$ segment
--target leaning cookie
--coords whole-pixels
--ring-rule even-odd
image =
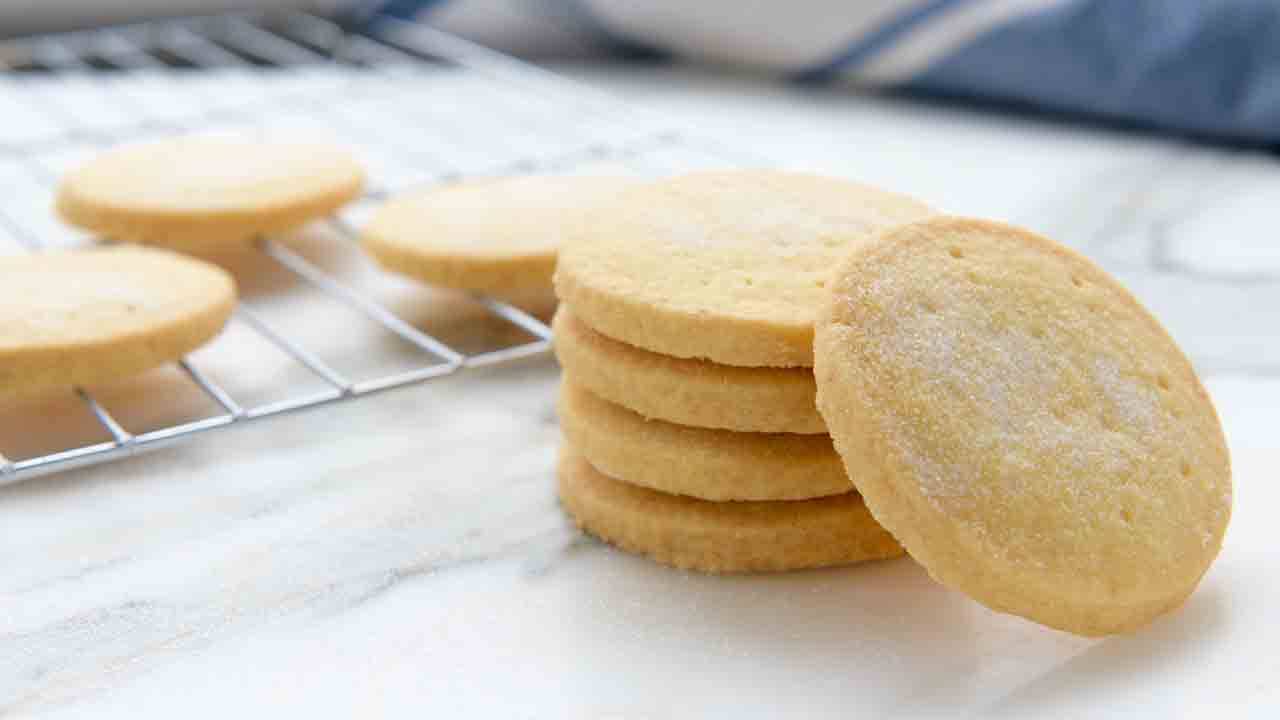
[[[581,528],[629,552],[645,555],[660,563],[679,568],[714,573],[764,572],[835,566],[902,556],[902,548],[871,516],[857,493],[800,501],[718,503],[661,493],[616,480],[599,472],[571,450],[562,451],[558,471],[561,504]]]
[[[6,289],[0,301],[0,397],[36,394],[58,387],[89,385],[130,375],[176,360],[213,338],[223,327],[235,304],[235,284],[226,272],[210,264],[161,250],[133,247],[114,247],[88,250],[48,252],[0,259],[0,287]]]
[[[116,148],[88,162],[65,177],[59,185],[56,203],[58,213],[65,221],[105,238],[157,245],[188,251],[214,251],[227,244],[244,243],[259,235],[287,232],[330,213],[360,195],[365,175],[350,153],[322,144],[263,141],[232,137],[190,136]]]
[[[938,218],[896,228],[852,255],[834,275],[830,297],[817,318],[815,351],[818,403],[847,469],[875,516],[934,577],[991,607],[1078,634],[1093,635],[1133,631],[1184,602],[1218,553],[1231,511],[1232,484],[1227,449],[1213,405],[1185,356],[1157,321],[1124,289],[1090,261],[1042,237],[1007,225],[977,220]]]
[[[472,181],[440,186],[396,198],[383,205],[362,230],[361,245],[378,263],[389,270],[432,285],[482,293],[528,305],[552,303],[551,279],[567,225],[576,221],[584,210],[641,181],[623,176],[541,175]]]

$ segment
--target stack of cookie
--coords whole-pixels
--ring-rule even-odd
[[[559,472],[561,503],[584,529],[623,548],[678,567],[717,572],[782,570],[842,564],[901,555],[900,545],[876,523],[851,484],[814,403],[813,322],[831,266],[876,231],[932,214],[913,200],[841,180],[770,171],[700,172],[630,189],[588,215],[561,251],[555,283],[562,304],[554,322],[556,350],[565,374],[559,407],[566,440]]]
[[[774,172],[698,173],[628,190],[587,217],[561,251],[554,284],[563,304],[554,322],[557,353],[565,372],[560,413],[566,440],[558,475],[562,504],[583,528],[625,549],[680,567],[715,572],[779,570],[849,563],[908,552],[936,578],[993,608],[1086,636],[1132,631],[1182,603],[1217,556],[1232,509],[1230,463],[1217,414],[1189,362],[1157,321],[1120,285],[1082,257],[1044,238],[1000,223],[939,216],[912,200],[837,180]]]

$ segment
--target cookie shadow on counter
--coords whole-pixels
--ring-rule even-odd
[[[839,696],[857,696],[860,708],[889,708],[916,704],[928,698],[961,692],[967,673],[980,662],[972,602],[935,584],[917,564],[905,558],[835,569],[769,574],[712,576],[676,571],[618,551],[590,540],[572,548],[573,563],[592,578],[592,592],[580,598],[578,611],[564,615],[565,634],[579,636],[573,643],[586,649],[626,645],[639,636],[668,646],[662,654],[673,657],[692,653],[718,672],[732,673],[731,666],[761,662],[781,670],[775,690],[785,696],[812,681]]]
[[[1189,598],[1184,606],[1132,635],[1111,637],[1100,641],[1058,666],[1014,690],[988,708],[990,714],[999,717],[1024,717],[1066,706],[1080,698],[1114,694],[1118,701],[1141,702],[1142,698],[1134,698],[1134,689],[1142,677],[1155,675],[1180,663],[1188,663],[1197,653],[1197,649],[1227,627],[1229,618],[1227,603],[1222,587],[1206,583]]]

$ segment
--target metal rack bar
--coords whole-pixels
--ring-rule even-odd
[[[310,370],[341,393],[348,394],[352,389],[352,382],[346,378],[304,347],[295,343],[276,331],[259,316],[248,308],[245,304],[241,303],[236,310],[236,316],[245,322],[274,345]]]
[[[352,396],[337,390],[327,390],[299,397],[291,398],[265,404],[249,409],[246,413],[246,420],[254,420],[297,411],[319,406]]]
[[[113,441],[108,441],[71,449],[29,459],[13,462],[14,475],[3,483],[8,484],[22,480],[26,476],[40,474],[64,467],[73,467],[79,464],[87,464],[93,459],[119,456],[126,447]]]
[[[498,364],[525,357],[541,354],[551,349],[551,340],[541,340],[519,345],[490,351],[469,357],[465,367],[474,368]]]
[[[262,239],[258,245],[264,253],[295,274],[336,299],[357,310],[420,349],[454,364],[461,363],[467,358],[437,339],[411,326],[383,307],[327,276],[299,255],[271,239]]]
[[[222,415],[164,428],[134,436],[130,442],[122,444],[114,441],[102,442],[25,460],[12,462],[8,470],[0,467],[0,487],[43,475],[110,460],[166,446],[195,434],[324,406],[356,397],[369,395],[456,372],[457,366],[439,365],[359,384],[358,389],[348,393],[332,390],[266,404],[247,410],[241,418]]]
[[[134,446],[141,447],[169,441],[197,432],[227,426],[234,422],[235,418],[229,415],[220,415],[159,429],[135,436],[134,441]]]
[[[227,391],[209,379],[192,364],[189,359],[184,358],[177,363],[185,374],[233,418],[241,418],[244,414],[244,410],[231,396]]]
[[[353,388],[353,394],[362,395],[412,384],[428,379],[451,374],[461,367],[461,364],[449,363],[435,365],[406,371],[398,374],[357,383]]]
[[[82,388],[76,387],[75,392],[83,401],[98,421],[112,436],[117,445],[125,445],[133,440],[133,436],[128,432],[86,391]]]
[[[551,339],[551,329],[543,322],[514,306],[483,295],[472,295],[473,299],[483,305],[496,315],[519,327],[534,336],[543,340]]]

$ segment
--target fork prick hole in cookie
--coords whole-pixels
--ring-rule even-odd
[[[964,253],[962,249],[958,247],[952,247],[948,250],[951,257],[957,259],[961,259],[964,257]]]

